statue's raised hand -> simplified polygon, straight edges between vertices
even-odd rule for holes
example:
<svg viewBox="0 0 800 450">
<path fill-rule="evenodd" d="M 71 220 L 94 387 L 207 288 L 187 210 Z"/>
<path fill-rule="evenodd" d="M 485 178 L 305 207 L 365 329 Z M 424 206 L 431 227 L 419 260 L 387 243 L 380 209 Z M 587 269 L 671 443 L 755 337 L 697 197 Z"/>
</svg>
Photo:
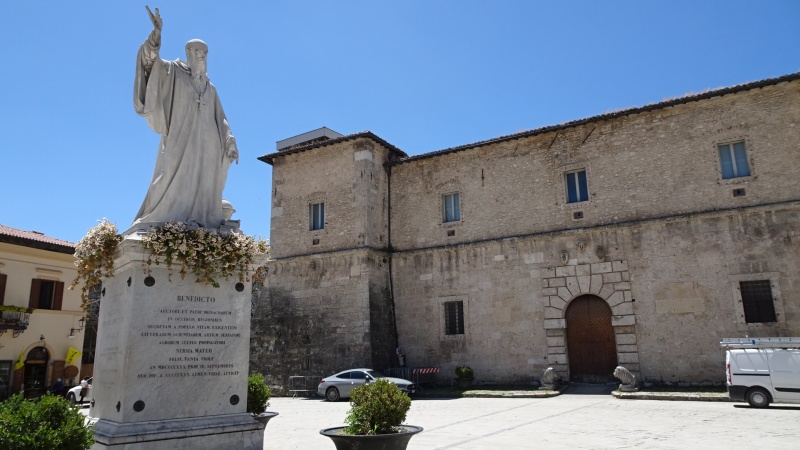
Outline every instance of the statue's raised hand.
<svg viewBox="0 0 800 450">
<path fill-rule="evenodd" d="M 146 8 L 150 17 L 150 19 L 153 24 L 155 29 L 159 31 L 161 31 L 163 22 L 160 16 L 159 10 L 156 6 L 155 10 L 155 14 L 150 10 L 148 6 L 146 6 Z"/>
</svg>

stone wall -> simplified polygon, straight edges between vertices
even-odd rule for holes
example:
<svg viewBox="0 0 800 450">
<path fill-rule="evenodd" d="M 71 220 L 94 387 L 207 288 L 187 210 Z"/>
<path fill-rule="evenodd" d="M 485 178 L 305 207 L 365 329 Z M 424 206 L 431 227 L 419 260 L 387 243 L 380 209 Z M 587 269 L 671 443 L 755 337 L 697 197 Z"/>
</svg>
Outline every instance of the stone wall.
<svg viewBox="0 0 800 450">
<path fill-rule="evenodd" d="M 392 244 L 395 251 L 473 242 L 481 240 L 671 216 L 690 212 L 742 207 L 797 199 L 800 191 L 800 158 L 796 157 L 800 140 L 800 80 L 776 85 L 553 131 L 526 138 L 510 140 L 392 166 Z M 722 180 L 716 144 L 745 139 L 753 176 Z M 564 172 L 584 168 L 588 176 L 589 201 L 566 204 Z M 462 219 L 455 223 L 442 224 L 442 194 L 460 192 Z M 744 187 L 746 195 L 734 198 L 732 190 Z M 572 214 L 577 211 L 583 212 L 583 219 L 575 220 Z"/>
<path fill-rule="evenodd" d="M 776 208 L 754 208 L 745 213 L 733 212 L 678 217 L 669 221 L 653 220 L 625 226 L 611 226 L 395 254 L 394 277 L 399 342 L 412 366 L 440 366 L 447 377 L 460 364 L 472 365 L 479 381 L 511 382 L 537 380 L 546 367 L 553 366 L 566 380 L 568 372 L 564 314 L 571 300 L 585 294 L 596 294 L 612 307 L 618 363 L 649 381 L 723 382 L 725 353 L 718 346 L 720 338 L 740 336 L 783 336 L 800 334 L 799 269 L 795 255 L 800 254 L 800 203 L 794 203 Z M 745 324 L 735 283 L 741 279 L 772 279 L 778 322 L 771 324 Z M 465 335 L 445 336 L 443 301 L 461 300 L 465 302 Z"/>
<path fill-rule="evenodd" d="M 385 248 L 388 240 L 387 197 L 388 182 L 383 163 L 387 158 L 388 150 L 368 139 L 358 139 L 305 152 L 284 156 L 274 160 L 271 219 L 271 256 L 276 259 L 314 253 L 363 247 Z M 310 231 L 309 204 L 325 203 L 325 227 L 320 230 Z"/>
<path fill-rule="evenodd" d="M 289 377 L 296 375 L 324 377 L 348 368 L 363 367 L 383 368 L 392 365 L 396 340 L 387 280 L 388 272 L 384 253 L 363 249 L 308 257 L 291 258 L 269 262 L 266 282 L 255 302 L 253 310 L 250 369 L 265 374 L 270 385 L 288 388 Z"/>
<path fill-rule="evenodd" d="M 357 136 L 273 157 L 272 258 L 267 284 L 255 307 L 251 365 L 281 385 L 292 374 L 326 375 L 355 365 L 390 366 L 396 338 L 407 357 L 407 366 L 441 366 L 444 381 L 460 363 L 474 367 L 478 381 L 525 382 L 538 378 L 549 365 L 568 378 L 570 369 L 565 314 L 572 300 L 587 293 L 603 299 L 611 308 L 617 361 L 645 380 L 722 383 L 724 354 L 717 344 L 722 337 L 800 335 L 800 265 L 800 158 L 800 79 L 575 123 L 393 163 L 384 168 L 390 152 L 374 138 Z M 745 324 L 739 281 L 770 280 L 777 317 L 776 323 Z M 717 145 L 745 141 L 751 175 L 723 180 Z M 584 169 L 588 179 L 588 201 L 566 203 L 565 173 Z M 463 302 L 465 334 L 445 334 L 444 303 Z M 442 224 L 442 196 L 459 193 L 461 220 Z M 326 206 L 325 230 L 309 231 L 309 204 L 324 201 Z"/>
</svg>

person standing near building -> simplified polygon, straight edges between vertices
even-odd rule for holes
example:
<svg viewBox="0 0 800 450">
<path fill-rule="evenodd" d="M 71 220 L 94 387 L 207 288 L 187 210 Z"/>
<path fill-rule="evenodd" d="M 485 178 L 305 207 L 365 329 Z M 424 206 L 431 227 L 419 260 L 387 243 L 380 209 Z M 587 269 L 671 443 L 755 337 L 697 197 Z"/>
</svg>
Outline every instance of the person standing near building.
<svg viewBox="0 0 800 450">
<path fill-rule="evenodd" d="M 84 377 L 84 379 L 82 379 L 80 383 L 81 387 L 80 394 L 80 399 L 79 404 L 83 405 L 84 397 L 86 396 L 88 389 L 88 383 L 89 377 Z"/>
<path fill-rule="evenodd" d="M 50 392 L 54 395 L 63 396 L 64 384 L 61 378 L 57 378 L 57 380 L 52 386 Z"/>
</svg>

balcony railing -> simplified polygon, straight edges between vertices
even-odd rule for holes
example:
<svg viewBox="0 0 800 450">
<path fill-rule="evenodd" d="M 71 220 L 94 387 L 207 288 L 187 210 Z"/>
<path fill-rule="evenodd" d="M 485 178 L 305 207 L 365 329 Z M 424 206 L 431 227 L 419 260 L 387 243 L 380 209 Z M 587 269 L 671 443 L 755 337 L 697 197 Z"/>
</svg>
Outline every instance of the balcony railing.
<svg viewBox="0 0 800 450">
<path fill-rule="evenodd" d="M 0 306 L 0 336 L 1 336 L 11 329 L 14 339 L 21 334 L 27 329 L 29 322 L 29 317 L 32 310 L 24 308 L 9 306 Z"/>
</svg>

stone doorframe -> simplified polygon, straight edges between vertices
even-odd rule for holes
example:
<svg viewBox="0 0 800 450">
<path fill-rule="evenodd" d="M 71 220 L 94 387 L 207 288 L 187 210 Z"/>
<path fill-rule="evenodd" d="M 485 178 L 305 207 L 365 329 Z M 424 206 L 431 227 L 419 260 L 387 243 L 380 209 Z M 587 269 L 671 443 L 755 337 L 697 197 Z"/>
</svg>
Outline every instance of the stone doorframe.
<svg viewBox="0 0 800 450">
<path fill-rule="evenodd" d="M 565 313 L 568 305 L 574 298 L 588 294 L 597 296 L 607 302 L 612 311 L 612 326 L 615 331 L 615 335 L 618 364 L 623 366 L 635 374 L 639 374 L 639 361 L 635 330 L 634 298 L 632 296 L 627 260 L 616 261 L 588 264 L 576 264 L 542 269 L 542 282 L 545 305 L 544 326 L 547 338 L 548 365 L 554 368 L 563 380 L 568 380 L 569 375 L 566 346 L 566 324 Z"/>
</svg>

